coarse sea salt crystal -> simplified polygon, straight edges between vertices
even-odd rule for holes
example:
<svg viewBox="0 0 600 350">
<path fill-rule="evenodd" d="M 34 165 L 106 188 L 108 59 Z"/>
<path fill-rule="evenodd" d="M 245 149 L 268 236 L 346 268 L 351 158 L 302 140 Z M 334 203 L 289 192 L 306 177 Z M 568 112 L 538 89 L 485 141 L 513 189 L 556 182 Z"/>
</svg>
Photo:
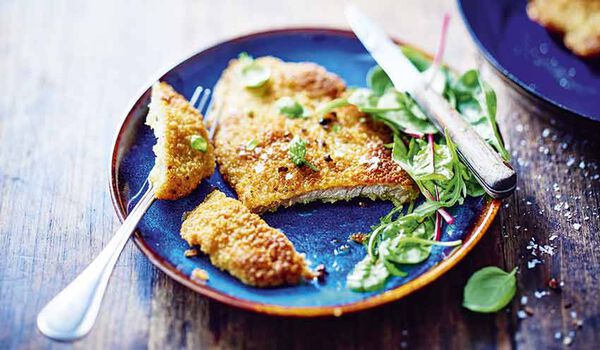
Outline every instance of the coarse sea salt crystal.
<svg viewBox="0 0 600 350">
<path fill-rule="evenodd" d="M 582 225 L 578 223 L 574 223 L 573 226 L 574 229 L 576 230 L 580 230 L 581 226 Z"/>
<path fill-rule="evenodd" d="M 550 135 L 550 130 L 547 128 L 545 128 L 542 132 L 542 137 L 546 138 L 547 137 Z"/>
<path fill-rule="evenodd" d="M 517 313 L 517 315 L 519 319 L 523 319 L 527 318 L 527 313 L 523 310 L 519 310 Z"/>
<path fill-rule="evenodd" d="M 537 259 L 533 259 L 529 261 L 528 262 L 528 269 L 533 269 L 536 265 L 541 264 L 543 262 Z"/>
<path fill-rule="evenodd" d="M 257 164 L 254 168 L 256 173 L 260 173 L 264 171 L 265 167 L 266 166 L 262 163 Z"/>
<path fill-rule="evenodd" d="M 528 301 L 528 297 L 526 296 L 522 296 L 520 300 L 521 305 L 526 305 Z"/>
</svg>

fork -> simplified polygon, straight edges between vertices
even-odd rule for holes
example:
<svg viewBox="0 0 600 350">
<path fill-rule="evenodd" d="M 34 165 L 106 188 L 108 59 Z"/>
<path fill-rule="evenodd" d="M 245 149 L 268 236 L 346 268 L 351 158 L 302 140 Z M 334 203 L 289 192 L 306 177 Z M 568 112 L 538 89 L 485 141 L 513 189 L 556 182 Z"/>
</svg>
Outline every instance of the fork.
<svg viewBox="0 0 600 350">
<path fill-rule="evenodd" d="M 147 179 L 139 193 L 141 193 L 147 182 L 148 187 L 115 234 L 106 246 L 100 253 L 73 281 L 51 300 L 39 313 L 37 319 L 37 325 L 40 332 L 52 339 L 64 341 L 71 341 L 85 336 L 91 329 L 98 315 L 102 300 L 115 264 L 125 245 L 141 219 L 155 199 L 152 182 Z M 199 99 L 198 110 L 205 116 L 211 105 L 209 101 L 211 90 L 198 86 L 189 102 L 194 107 Z M 216 121 L 211 124 L 209 133 L 212 140 L 216 126 Z"/>
</svg>

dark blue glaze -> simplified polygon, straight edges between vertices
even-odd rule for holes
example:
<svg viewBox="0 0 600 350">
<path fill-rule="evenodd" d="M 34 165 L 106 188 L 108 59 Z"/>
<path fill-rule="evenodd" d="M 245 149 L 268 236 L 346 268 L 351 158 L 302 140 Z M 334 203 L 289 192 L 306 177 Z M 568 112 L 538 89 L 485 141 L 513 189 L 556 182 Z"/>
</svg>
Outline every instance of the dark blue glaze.
<svg viewBox="0 0 600 350">
<path fill-rule="evenodd" d="M 470 0 L 459 0 L 459 6 L 468 29 L 486 58 L 504 75 L 529 93 L 555 106 L 584 117 L 600 121 L 600 59 L 581 59 L 569 51 L 564 45 L 560 36 L 551 33 L 538 24 L 530 20 L 526 13 L 527 0 L 496 0 L 492 1 Z"/>
<path fill-rule="evenodd" d="M 231 276 L 214 268 L 206 256 L 187 258 L 182 254 L 189 246 L 178 236 L 183 214 L 197 206 L 214 187 L 219 188 L 230 196 L 235 195 L 225 182 L 217 171 L 208 181 L 204 181 L 190 196 L 176 201 L 158 201 L 153 204 L 139 225 L 141 236 L 156 253 L 188 276 L 194 268 L 199 267 L 209 272 L 210 279 L 207 285 L 222 293 L 253 302 L 265 303 L 283 306 L 328 306 L 352 303 L 382 292 L 366 293 L 355 293 L 345 287 L 346 276 L 353 266 L 365 256 L 364 247 L 348 240 L 350 233 L 365 232 L 393 207 L 389 202 L 360 199 L 332 204 L 316 203 L 292 207 L 261 215 L 269 224 L 282 230 L 294 244 L 298 251 L 305 253 L 312 267 L 323 263 L 329 273 L 324 283 L 313 282 L 291 287 L 260 289 L 246 286 Z M 313 61 L 340 75 L 350 85 L 364 85 L 367 71 L 374 63 L 359 42 L 353 37 L 332 32 L 288 33 L 266 34 L 223 44 L 192 57 L 176 67 L 162 77 L 189 99 L 197 85 L 212 87 L 229 60 L 237 56 L 239 52 L 246 51 L 255 56 L 273 55 L 289 61 Z M 142 186 L 153 164 L 154 158 L 151 148 L 155 141 L 151 131 L 143 122 L 147 110 L 144 106 L 133 111 L 134 121 L 127 126 L 130 132 L 120 144 L 127 145 L 119 163 L 117 184 L 122 198 L 129 200 Z M 484 199 L 469 199 L 462 207 L 452 210 L 457 219 L 450 238 L 448 229 L 444 230 L 443 240 L 463 239 L 482 210 Z M 408 277 L 391 279 L 385 289 L 392 289 L 409 281 L 424 273 L 443 258 L 443 254 L 449 252 L 449 248 L 434 248 L 431 258 L 424 263 L 407 268 Z M 148 97 L 146 93 L 138 106 L 147 105 Z"/>
</svg>

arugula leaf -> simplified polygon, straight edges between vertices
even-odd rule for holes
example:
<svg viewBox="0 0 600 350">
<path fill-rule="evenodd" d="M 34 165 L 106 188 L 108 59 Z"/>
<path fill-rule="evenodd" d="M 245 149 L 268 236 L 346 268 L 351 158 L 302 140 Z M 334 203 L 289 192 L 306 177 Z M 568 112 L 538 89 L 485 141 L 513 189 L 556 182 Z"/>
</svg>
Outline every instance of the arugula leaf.
<svg viewBox="0 0 600 350">
<path fill-rule="evenodd" d="M 280 113 L 291 119 L 294 119 L 306 117 L 304 107 L 296 101 L 290 97 L 283 97 L 278 99 L 276 103 L 276 107 L 277 107 Z"/>
<path fill-rule="evenodd" d="M 353 270 L 347 277 L 346 283 L 349 288 L 356 291 L 363 292 L 372 291 L 380 289 L 384 286 L 389 274 L 388 270 L 381 260 L 373 261 L 367 256 L 355 266 Z"/>
<path fill-rule="evenodd" d="M 291 141 L 289 146 L 288 153 L 291 160 L 296 166 L 301 167 L 304 165 L 306 165 L 314 171 L 319 171 L 319 169 L 311 163 L 307 161 L 305 157 L 306 155 L 306 141 L 302 140 L 296 135 Z"/>
<path fill-rule="evenodd" d="M 190 144 L 192 148 L 198 151 L 202 152 L 206 152 L 208 147 L 208 142 L 206 139 L 199 135 L 192 135 L 190 139 Z"/>
<path fill-rule="evenodd" d="M 517 268 L 515 268 L 510 272 L 506 272 L 495 266 L 489 266 L 481 269 L 474 273 L 469 279 L 464 289 L 463 307 L 475 312 L 488 313 L 499 311 L 507 305 L 514 297 L 516 290 L 516 280 L 515 276 Z"/>
<path fill-rule="evenodd" d="M 241 69 L 241 75 L 242 83 L 245 87 L 250 88 L 258 88 L 264 85 L 268 81 L 270 80 L 271 73 L 269 69 L 258 63 L 254 60 L 252 56 L 248 55 L 245 51 L 239 54 L 238 58 L 242 66 Z"/>
</svg>

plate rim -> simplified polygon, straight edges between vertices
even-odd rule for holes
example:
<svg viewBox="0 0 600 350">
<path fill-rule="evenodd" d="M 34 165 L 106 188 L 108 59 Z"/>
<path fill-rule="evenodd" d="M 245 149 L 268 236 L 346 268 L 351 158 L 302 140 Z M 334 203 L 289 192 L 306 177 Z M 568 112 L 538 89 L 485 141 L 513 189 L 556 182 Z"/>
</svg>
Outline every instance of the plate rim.
<svg viewBox="0 0 600 350">
<path fill-rule="evenodd" d="M 475 43 L 479 51 L 495 70 L 500 73 L 502 77 L 506 79 L 516 87 L 529 96 L 541 101 L 551 107 L 567 113 L 572 116 L 578 118 L 584 118 L 598 123 L 600 115 L 595 116 L 591 114 L 579 112 L 561 103 L 550 98 L 531 88 L 501 64 L 487 47 L 480 39 L 471 23 L 467 18 L 464 7 L 464 0 L 457 0 L 459 12 L 467 30 Z"/>
<path fill-rule="evenodd" d="M 205 285 L 198 284 L 153 250 L 142 237 L 137 228 L 132 236 L 135 244 L 153 265 L 177 282 L 195 292 L 225 304 L 242 309 L 270 315 L 300 317 L 339 316 L 376 307 L 395 301 L 416 291 L 431 283 L 440 277 L 464 258 L 482 238 L 489 228 L 497 214 L 501 204 L 500 200 L 488 199 L 484 205 L 476 221 L 471 227 L 468 237 L 454 253 L 411 281 L 377 295 L 372 296 L 359 301 L 331 306 L 285 306 L 256 302 L 231 296 Z M 303 33 L 314 34 L 322 33 L 356 38 L 350 30 L 327 27 L 291 27 L 258 31 L 224 40 L 212 45 L 193 52 L 156 74 L 156 78 L 149 81 L 132 100 L 128 105 L 119 122 L 113 144 L 110 159 L 108 183 L 111 200 L 114 209 L 120 222 L 124 222 L 126 210 L 126 203 L 122 200 L 118 185 L 118 157 L 121 141 L 132 120 L 132 112 L 140 103 L 154 81 L 158 80 L 174 68 L 196 55 L 205 53 L 221 45 L 264 36 L 282 34 L 299 34 Z"/>
</svg>

